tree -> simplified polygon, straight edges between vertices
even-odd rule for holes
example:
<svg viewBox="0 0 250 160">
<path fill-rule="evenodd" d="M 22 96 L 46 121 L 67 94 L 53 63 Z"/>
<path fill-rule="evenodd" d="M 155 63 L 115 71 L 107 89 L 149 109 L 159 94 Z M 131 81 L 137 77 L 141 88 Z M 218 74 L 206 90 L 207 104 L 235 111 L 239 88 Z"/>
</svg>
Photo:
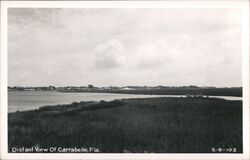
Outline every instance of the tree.
<svg viewBox="0 0 250 160">
<path fill-rule="evenodd" d="M 92 85 L 88 85 L 88 86 L 89 89 L 93 89 L 95 87 Z"/>
</svg>

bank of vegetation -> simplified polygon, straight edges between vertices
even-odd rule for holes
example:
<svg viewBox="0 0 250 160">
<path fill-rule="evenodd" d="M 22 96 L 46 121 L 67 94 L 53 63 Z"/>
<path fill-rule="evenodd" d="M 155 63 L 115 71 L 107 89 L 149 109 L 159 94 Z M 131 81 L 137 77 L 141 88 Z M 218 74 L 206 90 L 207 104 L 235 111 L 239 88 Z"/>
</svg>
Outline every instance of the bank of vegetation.
<svg viewBox="0 0 250 160">
<path fill-rule="evenodd" d="M 141 94 L 160 95 L 184 95 L 188 94 L 193 95 L 201 95 L 220 96 L 229 96 L 242 97 L 242 88 L 165 88 L 161 89 L 134 89 L 126 90 L 116 89 L 112 89 L 94 90 L 96 89 L 90 90 L 60 90 L 60 92 L 86 92 L 105 93 L 111 93 L 130 94 Z"/>
<path fill-rule="evenodd" d="M 8 115 L 8 140 L 10 153 L 12 147 L 29 147 L 33 146 L 48 147 L 54 146 L 61 147 L 94 147 L 99 149 L 104 153 L 122 153 L 126 152 L 139 153 L 210 153 L 212 148 L 236 148 L 238 153 L 242 151 L 242 101 L 230 101 L 222 99 L 210 98 L 149 98 L 147 99 L 130 99 L 116 100 L 109 102 L 102 101 L 100 102 L 87 102 L 73 103 L 68 105 L 46 106 L 36 110 L 10 113 Z"/>
</svg>

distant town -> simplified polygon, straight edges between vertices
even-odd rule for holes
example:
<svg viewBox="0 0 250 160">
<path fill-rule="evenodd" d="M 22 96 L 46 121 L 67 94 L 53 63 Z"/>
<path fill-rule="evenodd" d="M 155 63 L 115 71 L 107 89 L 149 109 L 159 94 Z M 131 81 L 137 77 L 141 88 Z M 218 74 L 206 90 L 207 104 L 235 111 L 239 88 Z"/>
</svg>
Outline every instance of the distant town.
<svg viewBox="0 0 250 160">
<path fill-rule="evenodd" d="M 132 94 L 145 94 L 166 95 L 183 95 L 187 94 L 196 95 L 210 95 L 231 96 L 242 96 L 242 87 L 217 87 L 205 86 L 201 87 L 193 85 L 185 86 L 131 86 L 125 86 L 121 87 L 115 86 L 101 87 L 97 87 L 93 85 L 89 84 L 91 85 L 83 86 L 69 86 L 61 87 L 49 86 L 31 87 L 15 86 L 11 87 L 11 86 L 8 87 L 8 91 L 47 91 L 68 92 L 84 92 L 105 93 L 111 93 Z"/>
<path fill-rule="evenodd" d="M 33 87 L 25 86 L 27 87 L 19 86 L 14 86 L 12 87 L 8 86 L 8 91 L 93 91 L 112 90 L 152 90 L 171 89 L 215 89 L 218 87 L 213 87 L 205 86 L 201 87 L 193 85 L 185 86 L 125 86 L 121 87 L 115 86 L 101 87 L 97 87 L 92 85 L 88 85 L 86 86 L 69 86 L 61 87 L 49 86 Z M 243 87 L 221 87 L 225 89 L 228 88 L 235 89 L 239 89 Z"/>
</svg>

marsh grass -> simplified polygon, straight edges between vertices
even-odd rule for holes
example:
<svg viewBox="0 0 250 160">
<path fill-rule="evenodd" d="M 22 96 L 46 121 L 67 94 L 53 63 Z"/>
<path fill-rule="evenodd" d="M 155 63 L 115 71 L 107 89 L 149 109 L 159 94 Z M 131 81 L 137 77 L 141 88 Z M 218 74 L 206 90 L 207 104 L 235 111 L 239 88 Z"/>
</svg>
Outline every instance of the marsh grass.
<svg viewBox="0 0 250 160">
<path fill-rule="evenodd" d="M 38 145 L 42 147 L 60 146 L 61 147 L 95 147 L 100 149 L 104 153 L 121 153 L 125 152 L 140 153 L 146 152 L 151 153 L 209 153 L 213 147 L 227 148 L 232 147 L 237 148 L 238 153 L 242 151 L 242 101 L 229 101 L 221 99 L 209 98 L 151 98 L 149 99 L 132 99 L 116 100 L 109 102 L 102 101 L 100 102 L 87 102 L 73 103 L 69 105 L 63 105 L 43 107 L 37 110 L 9 113 L 8 118 L 8 138 L 9 152 L 11 152 L 11 147 L 29 147 Z"/>
</svg>

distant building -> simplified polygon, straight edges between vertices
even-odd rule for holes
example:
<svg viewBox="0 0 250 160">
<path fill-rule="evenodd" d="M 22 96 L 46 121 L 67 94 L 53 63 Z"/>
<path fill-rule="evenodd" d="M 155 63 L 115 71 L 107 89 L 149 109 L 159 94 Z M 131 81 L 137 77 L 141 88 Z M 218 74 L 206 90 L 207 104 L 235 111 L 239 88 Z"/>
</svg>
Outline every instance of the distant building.
<svg viewBox="0 0 250 160">
<path fill-rule="evenodd" d="M 51 90 L 56 90 L 56 87 L 53 86 L 49 86 L 48 89 Z"/>
<path fill-rule="evenodd" d="M 127 87 L 122 87 L 121 90 L 133 90 L 133 88 Z"/>
</svg>

